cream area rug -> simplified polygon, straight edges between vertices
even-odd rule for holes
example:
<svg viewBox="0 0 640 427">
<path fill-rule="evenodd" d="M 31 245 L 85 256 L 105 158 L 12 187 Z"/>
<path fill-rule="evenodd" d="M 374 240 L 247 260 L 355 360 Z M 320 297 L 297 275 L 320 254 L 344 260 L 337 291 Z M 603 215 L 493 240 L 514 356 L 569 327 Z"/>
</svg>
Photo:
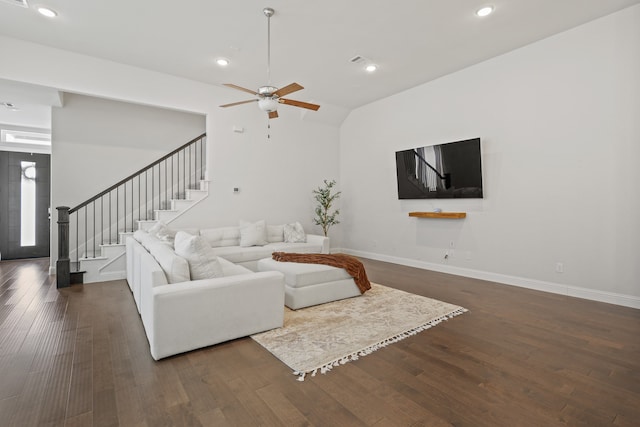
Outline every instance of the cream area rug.
<svg viewBox="0 0 640 427">
<path fill-rule="evenodd" d="M 357 297 L 306 308 L 295 311 L 285 307 L 284 327 L 253 335 L 252 338 L 293 370 L 299 381 L 303 381 L 307 374 L 325 373 L 337 366 L 350 362 L 388 345 L 430 328 L 443 321 L 466 312 L 465 308 L 436 300 L 372 283 L 372 289 Z"/>
</svg>

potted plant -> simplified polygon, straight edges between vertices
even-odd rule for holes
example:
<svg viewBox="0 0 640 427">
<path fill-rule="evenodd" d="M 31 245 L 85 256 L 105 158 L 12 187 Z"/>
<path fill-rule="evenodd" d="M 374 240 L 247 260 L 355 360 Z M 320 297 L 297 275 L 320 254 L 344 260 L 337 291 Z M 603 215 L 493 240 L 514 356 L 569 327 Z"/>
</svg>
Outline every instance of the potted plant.
<svg viewBox="0 0 640 427">
<path fill-rule="evenodd" d="M 333 192 L 337 181 L 333 180 L 329 181 L 325 179 L 324 182 L 324 186 L 319 186 L 317 189 L 313 190 L 314 197 L 318 204 L 315 209 L 315 216 L 314 221 L 316 225 L 320 225 L 323 230 L 324 236 L 327 236 L 329 228 L 333 225 L 339 224 L 337 217 L 339 214 L 339 209 L 335 209 L 332 213 L 331 209 L 333 204 L 340 196 L 341 192 Z"/>
</svg>

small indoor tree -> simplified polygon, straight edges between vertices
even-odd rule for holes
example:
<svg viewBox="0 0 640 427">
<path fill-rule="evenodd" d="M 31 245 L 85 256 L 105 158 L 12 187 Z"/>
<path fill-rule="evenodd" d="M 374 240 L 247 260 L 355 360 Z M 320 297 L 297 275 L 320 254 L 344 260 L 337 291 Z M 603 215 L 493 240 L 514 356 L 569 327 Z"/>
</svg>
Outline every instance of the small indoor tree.
<svg viewBox="0 0 640 427">
<path fill-rule="evenodd" d="M 315 216 L 314 221 L 316 225 L 320 225 L 322 228 L 325 236 L 327 236 L 329 228 L 334 225 L 340 224 L 336 217 L 339 215 L 339 209 L 335 209 L 332 213 L 331 209 L 334 202 L 340 197 L 341 191 L 335 192 L 333 188 L 336 184 L 335 180 L 329 181 L 325 179 L 323 185 L 312 191 L 318 204 L 315 209 Z"/>
</svg>

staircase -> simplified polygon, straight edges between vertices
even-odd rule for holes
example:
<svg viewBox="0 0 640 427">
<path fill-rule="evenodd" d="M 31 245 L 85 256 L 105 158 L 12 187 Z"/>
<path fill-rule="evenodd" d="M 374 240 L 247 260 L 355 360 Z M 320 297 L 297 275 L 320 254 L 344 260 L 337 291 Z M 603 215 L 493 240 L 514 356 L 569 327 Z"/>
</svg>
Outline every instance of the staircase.
<svg viewBox="0 0 640 427">
<path fill-rule="evenodd" d="M 89 283 L 123 279 L 126 278 L 125 249 L 126 238 L 133 235 L 134 231 L 119 231 L 116 243 L 98 244 L 96 252 L 91 252 L 91 248 L 79 258 L 76 273 L 72 269 L 72 274 L 82 273 L 82 283 Z M 182 199 L 171 199 L 169 209 L 155 209 L 153 219 L 147 220 L 136 220 L 136 229 L 147 230 L 153 226 L 157 221 L 162 221 L 166 224 L 169 224 L 208 196 L 208 181 L 200 180 L 198 188 L 186 189 L 186 197 Z"/>
<path fill-rule="evenodd" d="M 205 179 L 206 135 L 204 134 L 192 140 L 84 202 L 73 208 L 58 207 L 58 260 L 56 264 L 58 287 L 65 287 L 75 283 L 89 283 L 122 279 L 126 278 L 125 239 L 139 229 L 147 230 L 158 220 L 168 224 L 183 215 L 208 196 L 208 183 Z"/>
</svg>

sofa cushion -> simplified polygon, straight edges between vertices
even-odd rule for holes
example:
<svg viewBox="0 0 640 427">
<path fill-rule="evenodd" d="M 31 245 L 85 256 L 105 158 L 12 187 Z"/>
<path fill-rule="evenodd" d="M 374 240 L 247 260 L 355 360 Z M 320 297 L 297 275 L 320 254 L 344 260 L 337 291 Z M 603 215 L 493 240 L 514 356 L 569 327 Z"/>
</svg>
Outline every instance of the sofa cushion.
<svg viewBox="0 0 640 427">
<path fill-rule="evenodd" d="M 239 246 L 240 242 L 240 227 L 236 226 L 232 226 L 228 227 L 223 227 L 207 229 L 200 229 L 200 235 L 207 241 L 211 247 L 220 247 Z"/>
<path fill-rule="evenodd" d="M 148 234 L 146 231 L 139 229 L 134 232 L 133 237 L 135 240 L 141 243 L 143 238 Z"/>
<path fill-rule="evenodd" d="M 283 228 L 284 242 L 291 243 L 306 243 L 306 235 L 302 226 L 299 222 L 289 224 L 285 224 Z"/>
<path fill-rule="evenodd" d="M 234 247 L 225 247 L 213 248 L 215 254 L 233 263 L 240 263 L 250 261 L 255 261 L 267 257 L 271 257 L 273 249 L 269 247 L 270 245 L 265 246 L 243 247 L 238 246 Z"/>
<path fill-rule="evenodd" d="M 158 263 L 163 270 L 169 283 L 178 283 L 188 281 L 190 280 L 190 274 L 188 262 L 183 258 L 178 255 L 165 243 L 159 241 L 149 244 L 148 250 Z"/>
<path fill-rule="evenodd" d="M 175 250 L 176 254 L 186 259 L 189 266 L 191 280 L 210 279 L 210 278 L 221 277 L 224 275 L 223 270 L 211 246 L 200 236 L 195 236 L 179 230 L 175 236 Z"/>
<path fill-rule="evenodd" d="M 179 231 L 183 231 L 189 234 L 194 235 L 200 235 L 199 229 L 197 228 L 184 228 L 180 227 L 182 228 L 176 228 L 173 230 L 177 233 Z"/>
<path fill-rule="evenodd" d="M 225 277 L 241 275 L 246 274 L 251 274 L 254 272 L 243 266 L 233 263 L 221 257 L 218 257 L 218 260 L 223 271 Z"/>
<path fill-rule="evenodd" d="M 240 220 L 240 246 L 244 247 L 257 246 L 262 246 L 268 243 L 267 240 L 267 230 L 265 221 L 262 220 L 252 223 L 246 221 Z"/>
<path fill-rule="evenodd" d="M 278 271 L 284 274 L 285 278 L 285 283 L 292 288 L 300 288 L 318 284 L 338 281 L 352 278 L 345 269 L 321 264 L 313 264 L 290 262 L 281 262 L 270 259 L 263 259 L 258 262 L 258 271 Z"/>
<path fill-rule="evenodd" d="M 305 253 L 322 253 L 322 244 L 304 243 L 293 243 L 280 242 L 276 243 L 271 243 L 263 247 L 268 248 L 271 253 L 276 252 L 282 252 Z"/>
<path fill-rule="evenodd" d="M 172 246 L 173 242 L 167 241 L 163 241 L 159 239 L 153 234 L 149 234 L 148 232 L 141 230 L 137 230 L 134 234 L 134 239 L 136 239 L 145 249 L 149 250 L 150 245 L 157 244 L 159 243 L 169 247 Z"/>
<path fill-rule="evenodd" d="M 284 225 L 267 225 L 267 242 L 271 243 L 284 242 Z"/>
</svg>

